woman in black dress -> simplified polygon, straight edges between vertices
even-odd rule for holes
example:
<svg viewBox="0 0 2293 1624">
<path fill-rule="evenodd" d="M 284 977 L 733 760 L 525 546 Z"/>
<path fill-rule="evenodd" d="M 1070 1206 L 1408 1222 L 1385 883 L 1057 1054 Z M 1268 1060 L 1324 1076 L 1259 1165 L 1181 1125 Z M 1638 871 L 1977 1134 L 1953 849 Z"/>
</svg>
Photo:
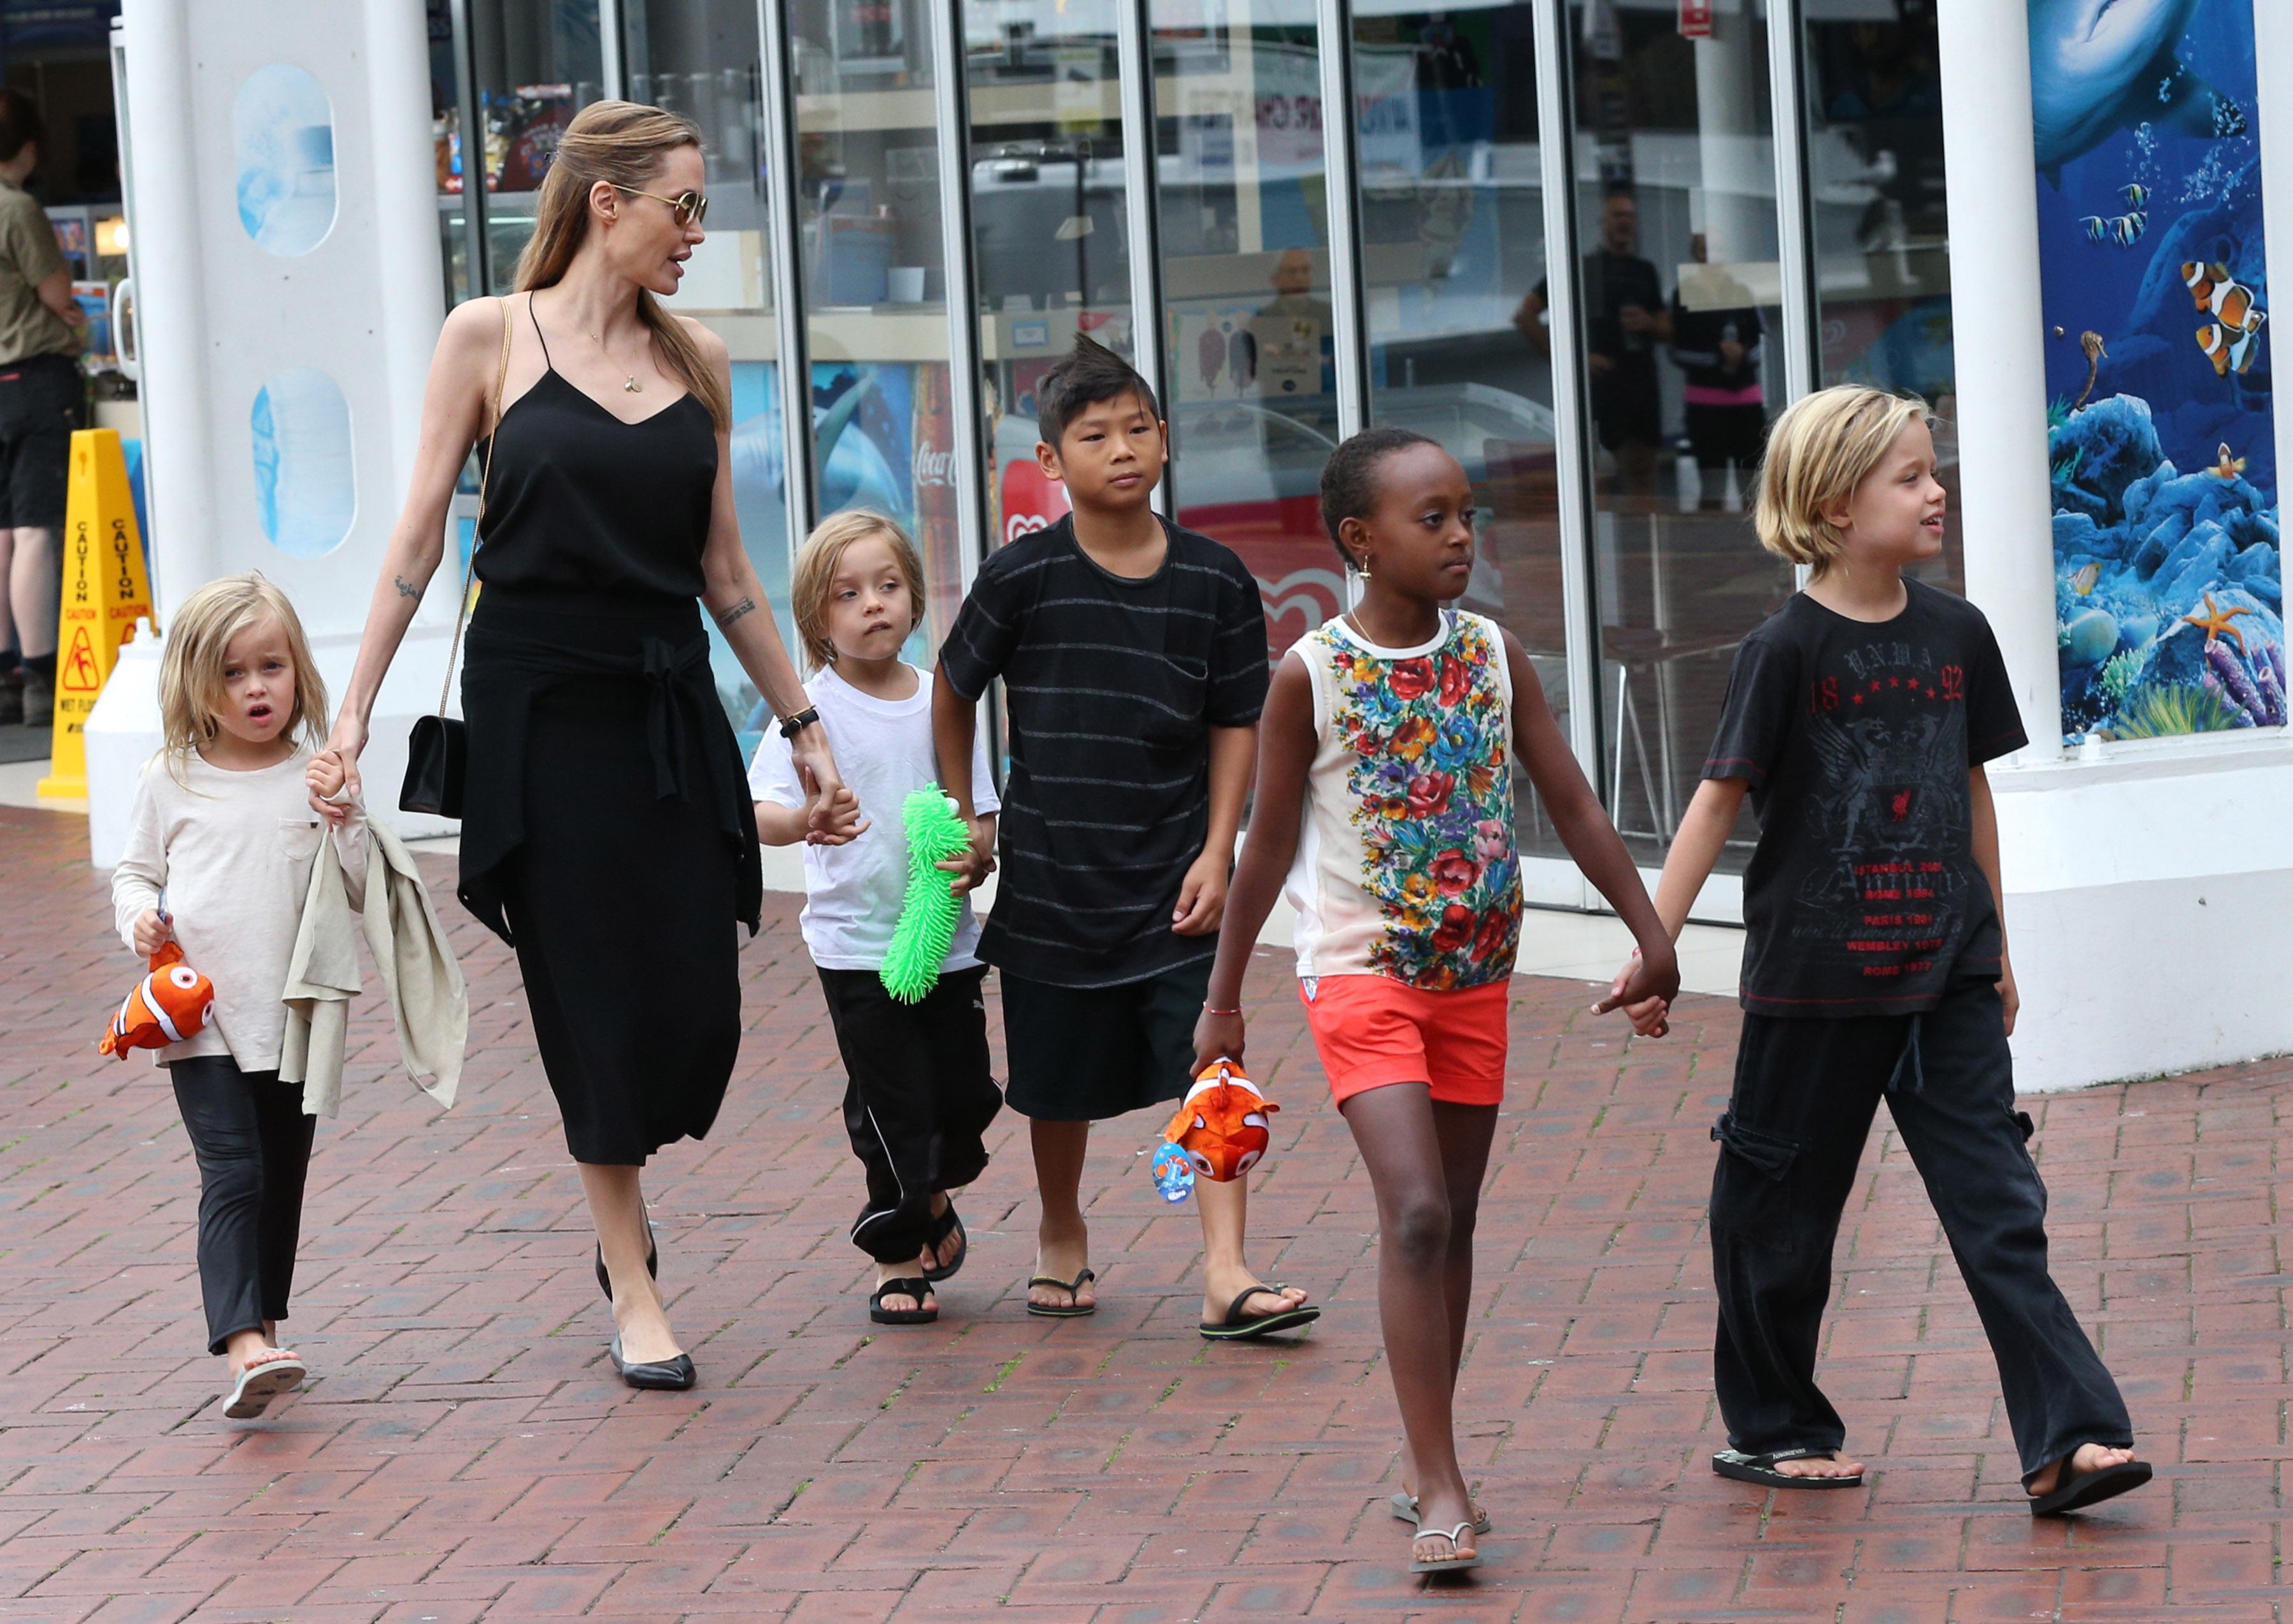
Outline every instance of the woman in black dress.
<svg viewBox="0 0 2293 1624">
<path fill-rule="evenodd" d="M 571 121 L 539 195 L 536 230 L 519 263 L 516 295 L 467 302 L 448 316 L 428 382 L 416 476 L 387 553 L 330 747 L 353 771 L 381 680 L 442 551 L 450 499 L 472 442 L 490 421 L 492 441 L 463 685 L 469 763 L 461 841 L 461 901 L 517 950 L 539 1048 L 597 1230 L 599 1280 L 613 1305 L 615 1366 L 631 1386 L 686 1388 L 695 1373 L 668 1325 L 652 1275 L 657 1261 L 638 1181 L 642 1163 L 666 1143 L 706 1135 L 722 1103 L 740 1035 L 736 924 L 756 930 L 762 903 L 758 845 L 737 743 L 714 689 L 696 599 L 712 613 L 819 788 L 814 839 L 848 839 L 858 820 L 739 538 L 729 471 L 729 356 L 720 338 L 655 303 L 676 289 L 706 211 L 698 131 L 675 115 L 624 102 L 596 102 Z"/>
</svg>

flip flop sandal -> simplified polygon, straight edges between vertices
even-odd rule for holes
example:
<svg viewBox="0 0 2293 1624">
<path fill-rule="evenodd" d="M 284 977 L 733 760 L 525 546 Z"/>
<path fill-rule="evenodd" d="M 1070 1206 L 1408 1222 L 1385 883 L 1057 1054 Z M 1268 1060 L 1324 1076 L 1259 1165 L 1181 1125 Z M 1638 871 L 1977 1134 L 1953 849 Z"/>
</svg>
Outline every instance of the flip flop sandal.
<svg viewBox="0 0 2293 1624">
<path fill-rule="evenodd" d="M 882 1299 L 888 1295 L 905 1295 L 921 1304 L 930 1293 L 930 1282 L 927 1280 L 911 1277 L 885 1281 L 870 1297 L 870 1318 L 876 1323 L 890 1325 L 917 1325 L 935 1322 L 938 1317 L 937 1305 L 907 1310 L 890 1310 L 882 1306 Z"/>
<path fill-rule="evenodd" d="M 1448 1559 L 1430 1561 L 1418 1560 L 1413 1555 L 1408 1571 L 1414 1573 L 1437 1574 L 1464 1571 L 1478 1567 L 1482 1560 L 1477 1550 L 1471 1555 L 1454 1555 Z M 1470 1521 L 1447 1528 L 1420 1529 L 1413 1539 L 1412 1548 L 1414 1553 L 1415 1539 L 1430 1535 L 1449 1539 L 1454 1552 L 1462 1551 L 1462 1536 L 1473 1526 Z"/>
<path fill-rule="evenodd" d="M 261 1417 L 274 1398 L 298 1388 L 307 1375 L 307 1368 L 296 1356 L 290 1355 L 251 1364 L 243 1369 L 233 1387 L 223 1413 L 227 1418 L 246 1419 Z"/>
<path fill-rule="evenodd" d="M 2088 1473 L 2067 1475 L 2049 1494 L 2030 1497 L 2030 1511 L 2033 1516 L 2057 1516 L 2088 1507 L 2148 1483 L 2153 1475 L 2150 1464 L 2137 1460 L 2102 1468 Z"/>
<path fill-rule="evenodd" d="M 1778 1463 L 1803 1459 L 1835 1459 L 1835 1450 L 1803 1448 L 1752 1455 L 1731 1450 L 1720 1451 L 1713 1457 L 1713 1470 L 1719 1475 L 1770 1488 L 1825 1490 L 1859 1487 L 1864 1482 L 1861 1472 L 1850 1476 L 1814 1476 L 1785 1474 L 1775 1469 Z"/>
<path fill-rule="evenodd" d="M 1397 1491 L 1390 1497 L 1389 1504 L 1393 1516 L 1414 1526 L 1420 1525 L 1419 1507 L 1416 1497 L 1403 1491 Z M 1473 1530 L 1479 1536 L 1492 1532 L 1493 1523 L 1485 1507 L 1476 1504 L 1472 1507 L 1475 1514 Z"/>
<path fill-rule="evenodd" d="M 1089 1316 L 1096 1312 L 1096 1304 L 1083 1305 L 1075 1301 L 1082 1286 L 1096 1280 L 1095 1272 L 1086 1267 L 1072 1281 L 1040 1275 L 1030 1277 L 1028 1287 L 1049 1286 L 1066 1291 L 1071 1300 L 1066 1305 L 1047 1305 L 1028 1300 L 1025 1312 L 1037 1317 L 1070 1318 Z"/>
<path fill-rule="evenodd" d="M 968 1257 L 968 1234 L 951 1200 L 940 1217 L 935 1221 L 934 1229 L 926 1242 L 935 1256 L 938 1248 L 951 1233 L 958 1239 L 959 1246 L 953 1259 L 944 1265 L 927 1265 L 921 1271 L 924 1280 L 934 1283 L 952 1278 L 960 1271 Z"/>
<path fill-rule="evenodd" d="M 1279 1296 L 1283 1287 L 1279 1282 L 1270 1286 L 1253 1286 L 1234 1298 L 1220 1322 L 1202 1321 L 1197 1328 L 1204 1339 L 1219 1340 L 1259 1339 L 1271 1334 L 1301 1327 L 1319 1319 L 1322 1310 L 1318 1305 L 1306 1305 L 1262 1316 L 1250 1317 L 1241 1315 L 1242 1305 L 1252 1296 L 1262 1294 Z"/>
</svg>

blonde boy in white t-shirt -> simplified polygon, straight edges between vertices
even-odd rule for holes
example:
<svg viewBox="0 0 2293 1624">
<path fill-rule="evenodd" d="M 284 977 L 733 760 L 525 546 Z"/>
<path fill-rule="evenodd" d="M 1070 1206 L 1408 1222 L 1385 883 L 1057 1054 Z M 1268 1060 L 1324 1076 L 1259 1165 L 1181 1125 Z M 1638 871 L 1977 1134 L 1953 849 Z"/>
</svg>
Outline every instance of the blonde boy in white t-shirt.
<svg viewBox="0 0 2293 1624">
<path fill-rule="evenodd" d="M 790 597 L 798 637 L 814 675 L 806 688 L 863 814 L 863 832 L 845 845 L 806 844 L 806 901 L 800 925 L 820 977 L 848 1079 L 843 1111 L 853 1149 L 866 1174 L 867 1197 L 850 1235 L 878 1264 L 870 1318 L 880 1324 L 927 1324 L 938 1317 L 932 1287 L 960 1268 L 968 1241 L 947 1193 L 975 1180 L 989 1159 L 980 1137 L 1002 1104 L 989 1067 L 977 924 L 967 897 L 992 865 L 973 852 L 941 863 L 963 909 L 936 987 L 914 1005 L 894 1000 L 879 978 L 908 885 L 903 807 L 907 795 L 936 781 L 931 725 L 932 676 L 902 661 L 899 651 L 923 617 L 922 568 L 913 545 L 891 519 L 857 510 L 831 517 L 810 535 L 797 562 Z M 757 826 L 764 844 L 786 845 L 806 840 L 809 799 L 785 739 L 768 732 L 750 769 Z M 990 821 L 1001 808 L 983 746 L 975 744 L 970 791 L 975 810 Z"/>
</svg>

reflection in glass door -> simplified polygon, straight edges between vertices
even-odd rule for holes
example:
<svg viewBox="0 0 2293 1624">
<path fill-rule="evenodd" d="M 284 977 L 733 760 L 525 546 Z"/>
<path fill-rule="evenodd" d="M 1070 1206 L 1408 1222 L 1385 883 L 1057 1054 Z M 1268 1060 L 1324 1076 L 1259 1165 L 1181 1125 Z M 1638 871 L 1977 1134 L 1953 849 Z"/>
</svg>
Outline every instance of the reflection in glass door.
<svg viewBox="0 0 2293 1624">
<path fill-rule="evenodd" d="M 910 530 L 926 561 L 928 618 L 909 657 L 927 665 L 960 602 L 965 579 L 957 510 L 930 19 L 924 0 L 790 0 L 788 13 L 796 93 L 798 224 L 805 326 L 809 349 L 816 508 L 820 516 L 858 506 L 889 513 Z"/>
<path fill-rule="evenodd" d="M 1314 10 L 1282 0 L 1154 0 L 1151 6 L 1169 418 L 1173 434 L 1175 517 L 1236 550 L 1261 584 L 1274 655 L 1343 606 L 1340 565 L 1318 517 L 1318 475 L 1338 437 L 1319 64 Z"/>
<path fill-rule="evenodd" d="M 1759 548 L 1747 516 L 1767 424 L 1782 395 L 1783 324 L 1765 0 L 1717 0 L 1705 37 L 1684 37 L 1678 10 L 1569 0 L 1576 152 L 1576 218 L 1585 244 L 1577 291 L 1593 455 L 1592 592 L 1599 626 L 1602 796 L 1641 864 L 1658 867 L 1701 769 L 1717 720 L 1728 665 L 1741 637 L 1794 590 L 1791 570 Z M 1540 284 L 1520 312 L 1532 343 L 1542 331 L 1545 291 Z M 1739 873 L 1752 834 L 1748 814 L 1722 867 Z"/>
<path fill-rule="evenodd" d="M 1564 603 L 1551 368 L 1547 353 L 1515 324 L 1545 264 L 1532 4 L 1521 3 L 1470 11 L 1356 12 L 1353 36 L 1365 311 L 1369 341 L 1369 421 L 1412 429 L 1442 442 L 1463 465 L 1480 505 L 1478 562 L 1462 606 L 1495 618 L 1520 640 L 1566 728 L 1569 626 Z M 1525 876 L 1532 899 L 1576 905 L 1583 891 L 1573 868 L 1530 864 Z M 1523 780 L 1520 837 L 1525 854 L 1560 851 Z"/>
<path fill-rule="evenodd" d="M 1955 592 L 1964 592 L 1964 555 L 1956 453 L 1955 369 L 1937 20 L 1929 0 L 1885 0 L 1848 6 L 1833 0 L 1806 8 L 1805 44 L 1822 384 L 1864 383 L 1922 396 L 1935 412 L 1939 477 L 1949 491 L 1943 556 L 1927 567 L 1926 580 Z"/>
<path fill-rule="evenodd" d="M 771 202 L 764 174 L 763 109 L 758 10 L 753 0 L 623 0 L 621 55 L 628 100 L 660 106 L 693 121 L 701 133 L 709 206 L 704 241 L 693 253 L 670 309 L 700 320 L 725 340 L 732 356 L 731 470 L 741 540 L 777 612 L 782 640 L 796 648 L 787 601 L 791 554 L 786 502 L 771 268 Z M 757 691 L 712 625 L 712 660 L 719 688 L 736 725 L 755 731 L 765 721 Z"/>
<path fill-rule="evenodd" d="M 538 0 L 467 0 L 482 141 L 459 142 L 465 175 L 476 165 L 485 177 L 486 269 L 491 294 L 506 293 L 514 286 L 516 261 L 533 229 L 536 195 L 564 127 L 577 110 L 605 94 L 599 5 Z"/>
<path fill-rule="evenodd" d="M 1128 357 L 1135 356 L 1125 196 L 1130 152 L 1121 116 L 1118 0 L 964 0 L 965 59 L 970 114 L 970 174 L 974 262 L 978 297 L 990 545 L 1001 545 L 1055 521 L 1068 510 L 1062 486 L 1041 476 L 1036 462 L 1035 385 L 1081 331 Z"/>
</svg>

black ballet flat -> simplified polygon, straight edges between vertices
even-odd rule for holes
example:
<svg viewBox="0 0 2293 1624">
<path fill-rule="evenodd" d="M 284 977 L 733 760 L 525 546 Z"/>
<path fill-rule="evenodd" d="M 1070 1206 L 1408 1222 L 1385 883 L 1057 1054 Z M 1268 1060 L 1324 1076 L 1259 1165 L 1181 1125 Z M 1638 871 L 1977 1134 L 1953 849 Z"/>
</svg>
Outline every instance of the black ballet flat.
<svg viewBox="0 0 2293 1624">
<path fill-rule="evenodd" d="M 596 1256 L 596 1277 L 602 1291 L 610 1304 L 612 1298 L 612 1290 L 609 1274 L 599 1245 Z M 659 1256 L 657 1240 L 648 1219 L 648 1249 L 647 1266 L 649 1275 L 657 1280 L 659 1270 Z"/>
<path fill-rule="evenodd" d="M 609 1345 L 609 1353 L 621 1379 L 631 1388 L 644 1390 L 683 1391 L 691 1389 L 697 1384 L 697 1372 L 689 1354 L 681 1353 L 670 1360 L 634 1364 L 622 1358 L 620 1338 L 617 1334 Z"/>
</svg>

